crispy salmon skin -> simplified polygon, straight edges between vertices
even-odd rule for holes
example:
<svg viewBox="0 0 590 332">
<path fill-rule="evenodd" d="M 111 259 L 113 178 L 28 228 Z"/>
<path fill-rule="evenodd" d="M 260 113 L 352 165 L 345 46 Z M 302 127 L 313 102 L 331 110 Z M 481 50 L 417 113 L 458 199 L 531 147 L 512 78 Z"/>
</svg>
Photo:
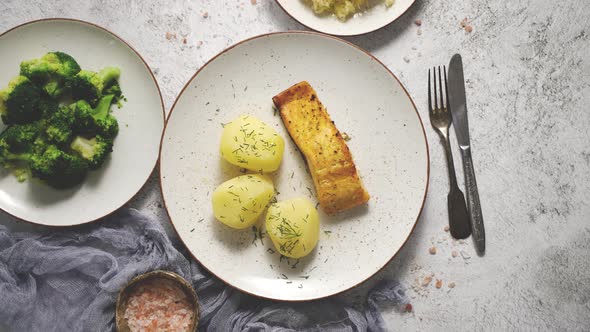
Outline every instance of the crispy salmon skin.
<svg viewBox="0 0 590 332">
<path fill-rule="evenodd" d="M 370 197 L 365 189 L 359 176 L 347 144 L 317 96 L 315 91 L 308 82 L 304 81 L 293 86 L 273 97 L 273 102 L 278 109 L 283 122 L 293 140 L 305 158 L 313 180 L 320 205 L 327 214 L 334 214 L 357 206 L 367 202 Z"/>
</svg>

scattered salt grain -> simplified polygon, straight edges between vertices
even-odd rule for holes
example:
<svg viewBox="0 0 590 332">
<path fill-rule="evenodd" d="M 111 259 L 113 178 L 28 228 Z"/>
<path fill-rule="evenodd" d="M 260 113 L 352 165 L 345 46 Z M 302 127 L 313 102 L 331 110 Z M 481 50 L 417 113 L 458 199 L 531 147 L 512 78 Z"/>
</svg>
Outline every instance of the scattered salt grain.
<svg viewBox="0 0 590 332">
<path fill-rule="evenodd" d="M 472 26 L 467 18 L 464 18 L 460 23 L 461 28 L 462 28 L 466 31 L 464 32 L 471 33 L 473 31 L 473 27 Z"/>
<path fill-rule="evenodd" d="M 207 12 L 203 12 L 202 15 L 203 18 L 208 18 L 209 17 L 209 13 Z"/>
<path fill-rule="evenodd" d="M 403 59 L 406 63 L 409 63 L 410 61 L 410 59 L 406 56 L 404 56 Z"/>
<path fill-rule="evenodd" d="M 447 232 L 449 231 L 449 226 L 448 225 L 444 227 L 444 231 Z"/>
<path fill-rule="evenodd" d="M 427 287 L 430 283 L 432 280 L 432 276 L 425 276 L 421 284 L 423 287 Z"/>
<path fill-rule="evenodd" d="M 458 256 L 458 252 L 454 250 L 451 252 L 451 256 L 454 258 L 456 258 Z"/>
<path fill-rule="evenodd" d="M 421 28 L 417 29 L 417 35 L 421 35 L 422 34 L 422 30 L 420 29 Z"/>
<path fill-rule="evenodd" d="M 452 288 L 451 289 L 455 287 L 456 286 L 455 282 L 451 282 L 448 284 L 448 288 Z"/>
</svg>

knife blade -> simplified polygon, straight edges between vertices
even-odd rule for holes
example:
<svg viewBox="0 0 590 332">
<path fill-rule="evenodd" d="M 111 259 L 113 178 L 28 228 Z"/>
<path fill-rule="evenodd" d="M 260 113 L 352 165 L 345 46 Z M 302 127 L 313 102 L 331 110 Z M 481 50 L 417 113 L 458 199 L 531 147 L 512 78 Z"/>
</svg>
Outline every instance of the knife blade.
<svg viewBox="0 0 590 332">
<path fill-rule="evenodd" d="M 472 228 L 472 234 L 478 253 L 482 255 L 485 251 L 485 230 L 473 164 L 471 152 L 466 101 L 465 85 L 462 60 L 460 54 L 456 54 L 450 59 L 448 78 L 448 93 L 449 105 L 451 112 L 453 125 L 461 152 L 465 178 L 466 195 Z"/>
</svg>

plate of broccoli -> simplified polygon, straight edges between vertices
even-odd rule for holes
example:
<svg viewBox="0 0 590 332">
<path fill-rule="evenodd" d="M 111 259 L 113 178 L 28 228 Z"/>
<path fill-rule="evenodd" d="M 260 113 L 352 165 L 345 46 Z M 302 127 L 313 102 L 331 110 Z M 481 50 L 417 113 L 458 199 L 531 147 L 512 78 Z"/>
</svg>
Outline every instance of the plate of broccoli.
<svg viewBox="0 0 590 332">
<path fill-rule="evenodd" d="M 150 69 L 137 52 L 117 36 L 95 25 L 81 21 L 62 19 L 51 19 L 31 22 L 12 29 L 0 35 L 0 118 L 0 209 L 20 219 L 39 224 L 54 226 L 78 225 L 98 219 L 118 209 L 134 196 L 148 179 L 157 161 L 161 135 L 164 124 L 164 112 L 160 91 Z"/>
</svg>

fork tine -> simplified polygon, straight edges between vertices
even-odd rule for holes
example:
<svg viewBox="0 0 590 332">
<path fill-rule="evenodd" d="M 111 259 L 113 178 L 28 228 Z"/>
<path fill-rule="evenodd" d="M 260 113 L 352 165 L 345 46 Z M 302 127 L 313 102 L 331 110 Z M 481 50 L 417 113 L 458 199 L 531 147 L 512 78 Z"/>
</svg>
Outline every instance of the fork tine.
<svg viewBox="0 0 590 332">
<path fill-rule="evenodd" d="M 448 94 L 447 76 L 446 70 L 446 66 L 443 66 L 444 74 L 445 92 L 446 101 L 447 105 L 446 106 L 449 111 L 450 111 L 449 99 Z"/>
<path fill-rule="evenodd" d="M 436 81 L 437 83 L 436 76 L 436 67 L 433 67 L 433 71 L 434 91 L 434 110 L 437 111 L 438 111 L 439 108 L 438 105 L 437 90 L 437 86 Z"/>
<path fill-rule="evenodd" d="M 431 88 L 431 72 L 429 68 L 428 73 L 428 98 L 429 112 L 432 112 L 433 110 L 431 100 L 431 93 L 432 95 Z"/>
<path fill-rule="evenodd" d="M 443 84 L 441 76 L 441 69 L 439 65 L 438 68 L 438 77 L 440 96 L 440 101 L 441 109 L 442 109 L 446 108 L 444 102 L 443 97 L 444 93 L 443 92 L 443 88 L 442 84 Z M 446 85 L 445 88 L 446 90 Z"/>
</svg>

